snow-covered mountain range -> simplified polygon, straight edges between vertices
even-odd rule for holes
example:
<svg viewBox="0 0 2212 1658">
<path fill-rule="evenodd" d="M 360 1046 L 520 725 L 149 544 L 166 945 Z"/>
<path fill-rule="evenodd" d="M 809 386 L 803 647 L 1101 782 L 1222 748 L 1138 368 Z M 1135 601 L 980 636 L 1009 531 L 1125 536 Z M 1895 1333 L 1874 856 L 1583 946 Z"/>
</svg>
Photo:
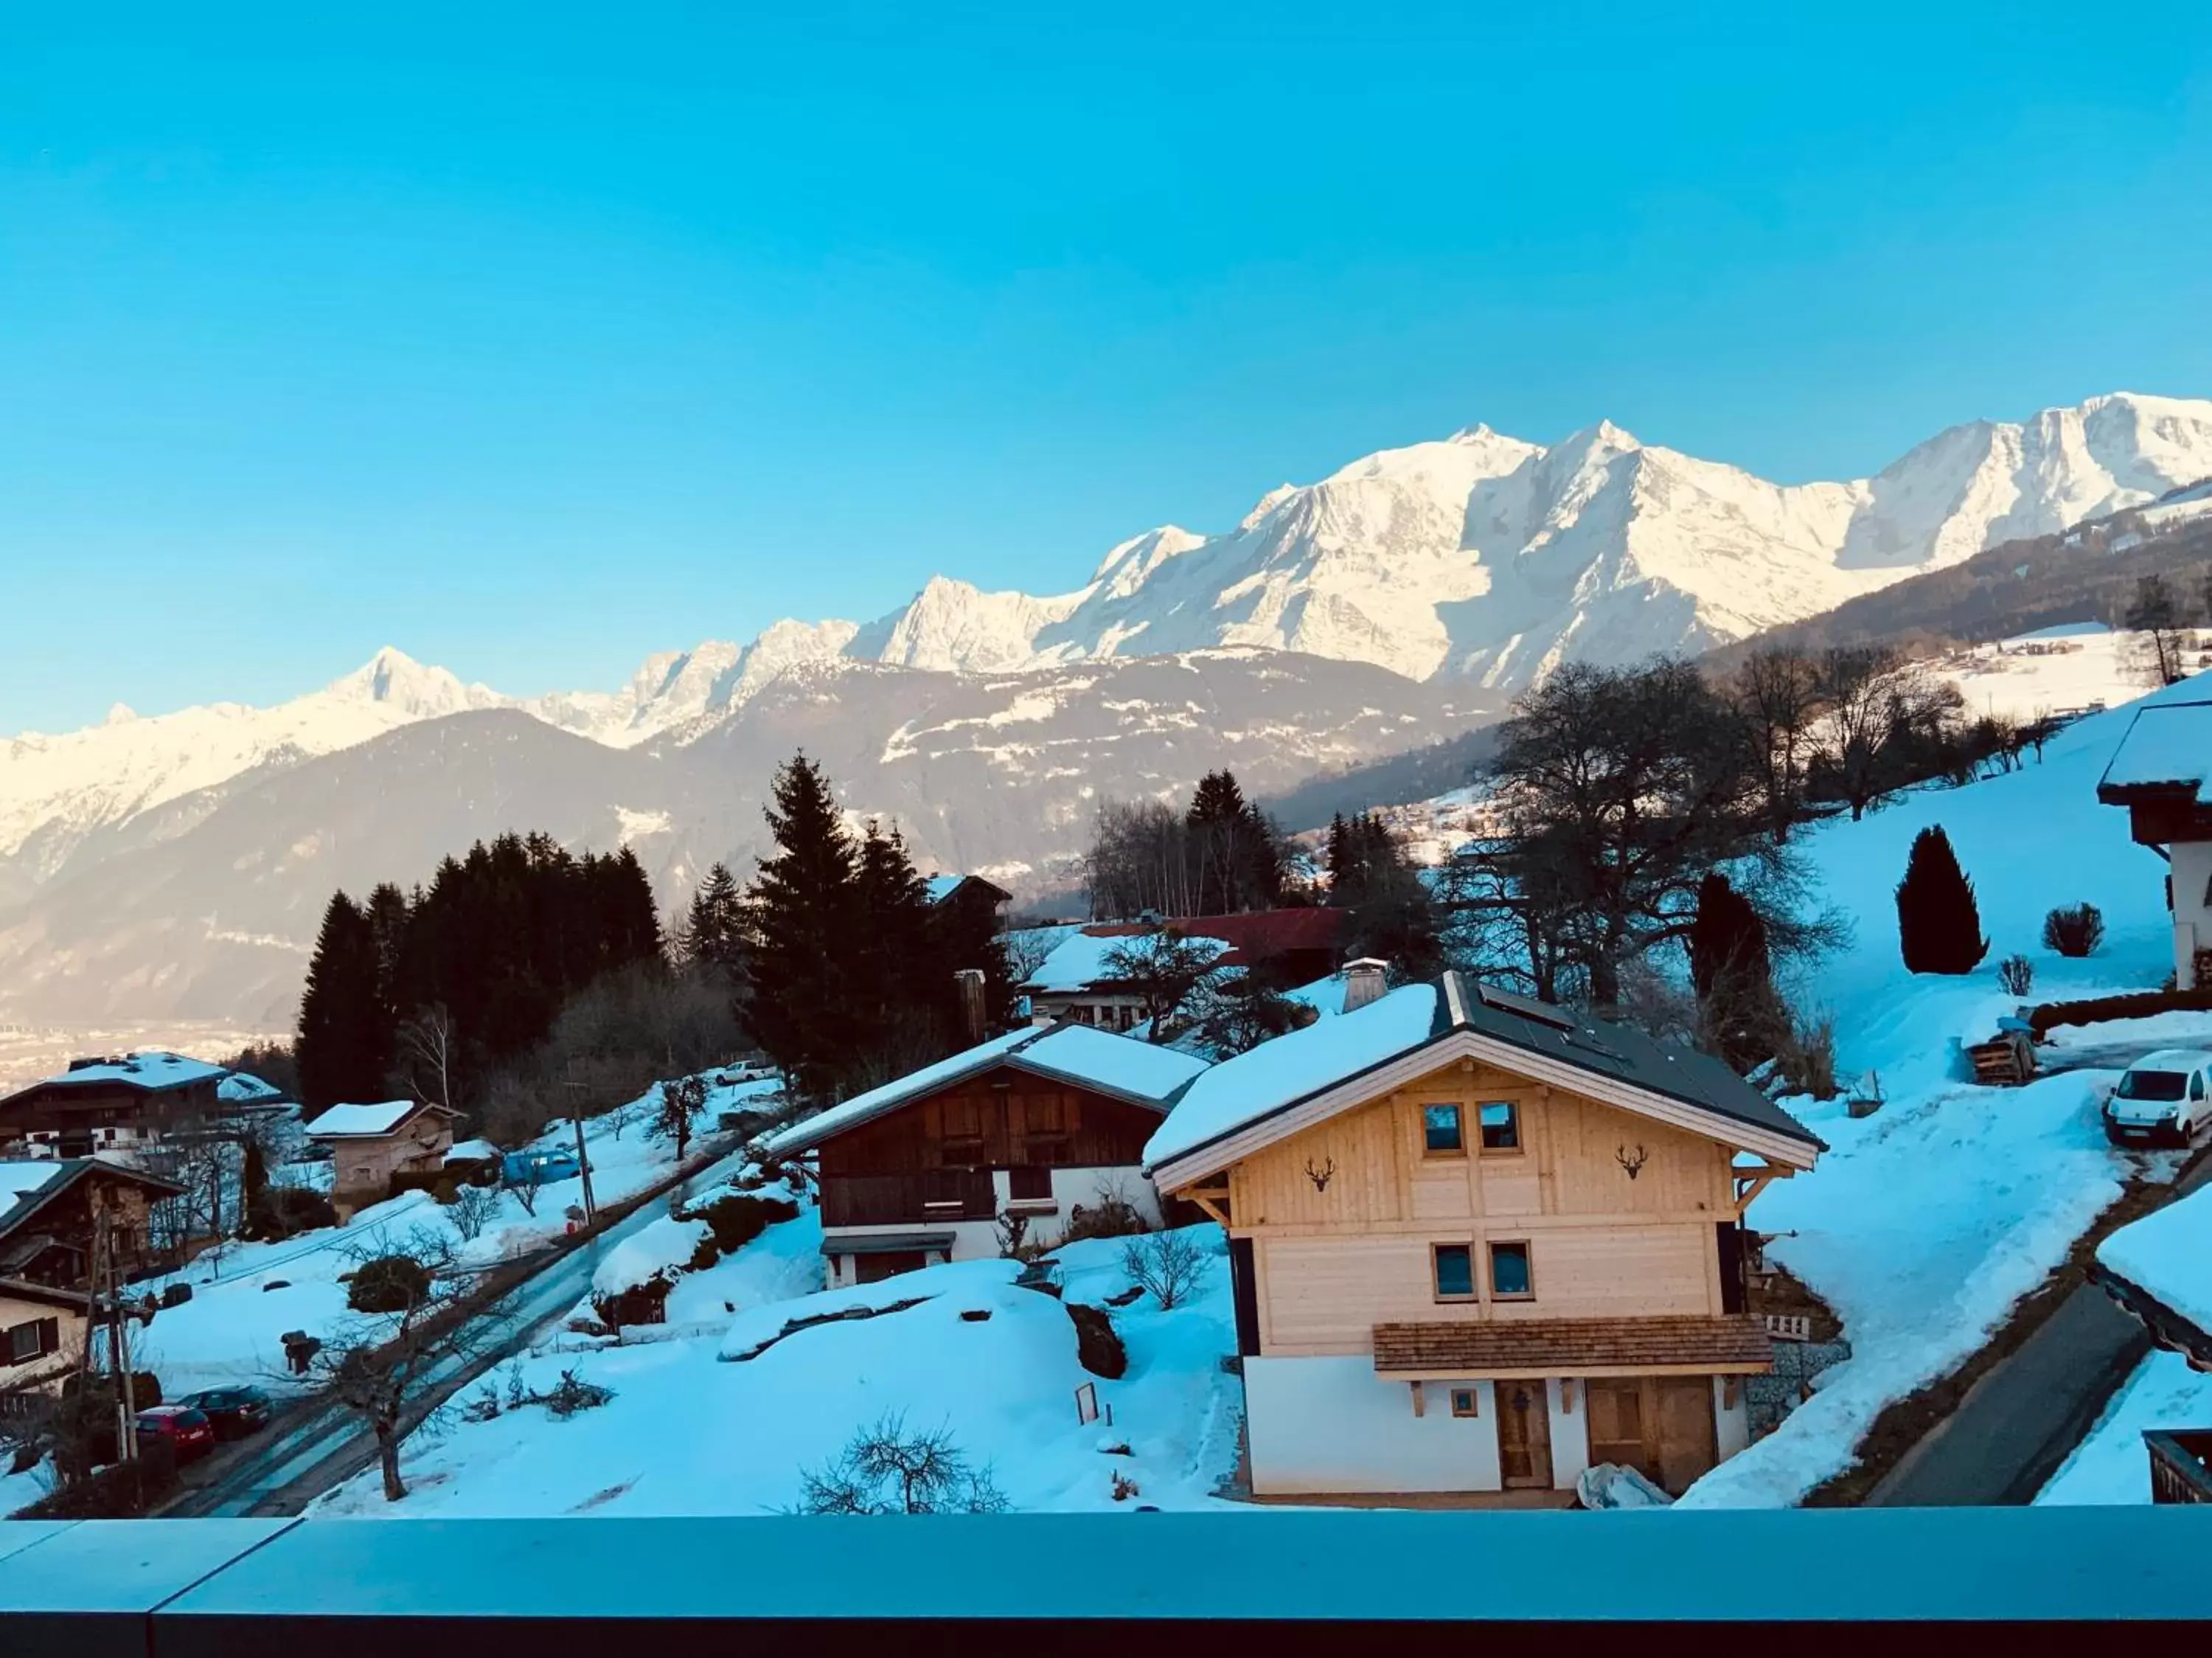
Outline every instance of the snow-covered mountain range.
<svg viewBox="0 0 2212 1658">
<path fill-rule="evenodd" d="M 387 649 L 332 685 L 270 709 L 222 704 L 143 719 L 119 705 L 104 724 L 58 737 L 29 734 L 0 743 L 0 952 L 24 970 L 40 895 L 116 857 L 180 838 L 259 783 L 429 722 L 507 710 L 605 749 L 665 756 L 728 747 L 730 729 L 773 730 L 850 756 L 860 809 L 900 813 L 939 858 L 1042 869 L 1054 850 L 1039 837 L 1077 808 L 1052 792 L 1146 729 L 1146 698 L 1109 691 L 1097 670 L 1162 657 L 1200 682 L 1192 709 L 1243 704 L 1259 674 L 1249 651 L 1283 651 L 1273 721 L 1244 720 L 1236 762 L 1293 782 L 1299 770 L 1375 757 L 1443 734 L 1568 659 L 1620 661 L 1729 642 L 2008 540 L 2166 498 L 2174 515 L 2199 509 L 2191 488 L 2212 479 L 2212 402 L 2117 393 L 2011 424 L 1978 422 L 1939 434 L 1868 479 L 1783 485 L 1638 440 L 1607 422 L 1547 447 L 1474 426 L 1443 440 L 1369 454 L 1315 484 L 1270 491 L 1233 530 L 1208 537 L 1165 525 L 1113 546 L 1082 586 L 1050 596 L 986 592 L 942 575 L 875 622 L 781 620 L 744 645 L 716 641 L 649 658 L 623 688 L 520 700 Z M 975 680 L 976 710 L 945 725 L 964 764 L 990 754 L 967 797 L 886 688 L 944 707 L 943 675 Z M 1180 788 L 1224 753 L 1109 766 L 1121 787 Z M 1125 733 L 1064 701 L 1072 684 L 1134 710 Z M 771 689 L 781 698 L 773 721 L 745 720 Z M 690 849 L 711 860 L 750 835 L 732 820 L 731 844 Z M 591 801 L 592 822 L 631 802 Z M 1004 832 L 1028 808 L 1035 836 Z M 430 824 L 455 844 L 462 820 Z M 1316 658 L 1367 672 L 1325 675 Z M 773 759 L 748 737 L 747 764 Z"/>
</svg>

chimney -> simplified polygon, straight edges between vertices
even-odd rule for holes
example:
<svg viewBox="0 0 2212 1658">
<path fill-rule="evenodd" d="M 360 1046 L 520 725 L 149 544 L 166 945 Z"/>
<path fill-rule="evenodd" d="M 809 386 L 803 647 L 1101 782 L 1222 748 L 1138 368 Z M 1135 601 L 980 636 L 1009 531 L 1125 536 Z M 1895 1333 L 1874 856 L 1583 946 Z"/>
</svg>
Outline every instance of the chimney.
<svg viewBox="0 0 2212 1658">
<path fill-rule="evenodd" d="M 1378 959 L 1363 958 L 1346 964 L 1343 971 L 1346 984 L 1343 1011 L 1347 1014 L 1366 1006 L 1380 998 L 1386 991 L 1388 963 Z"/>
<path fill-rule="evenodd" d="M 955 972 L 963 1029 L 967 1041 L 972 1045 L 984 1040 L 985 996 L 985 974 L 981 969 L 965 968 Z"/>
</svg>

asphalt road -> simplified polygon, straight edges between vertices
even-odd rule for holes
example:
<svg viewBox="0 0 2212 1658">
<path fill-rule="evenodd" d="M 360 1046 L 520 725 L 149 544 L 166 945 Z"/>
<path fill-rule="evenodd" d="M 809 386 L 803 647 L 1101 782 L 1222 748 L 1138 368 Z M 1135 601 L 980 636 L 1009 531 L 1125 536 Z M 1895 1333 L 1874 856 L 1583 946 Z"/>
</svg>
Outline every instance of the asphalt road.
<svg viewBox="0 0 2212 1658">
<path fill-rule="evenodd" d="M 1954 1411 L 1919 1442 L 1868 1496 L 1869 1506 L 2017 1505 L 2030 1502 L 2098 1420 L 2108 1401 L 2151 1350 L 2152 1342 L 2140 1322 L 2092 1283 L 2073 1290 L 2025 1342 L 1972 1387 Z M 2200 1157 L 2172 1187 L 2178 1198 L 2212 1182 L 2212 1157 Z"/>
<path fill-rule="evenodd" d="M 289 1516 L 301 1512 L 310 1501 L 376 1460 L 374 1436 L 353 1411 L 313 1397 L 280 1412 L 264 1433 L 226 1450 L 203 1470 L 187 1476 L 188 1484 L 161 1512 L 166 1518 Z M 410 1426 L 502 1362 L 550 1335 L 586 1295 L 599 1263 L 622 1241 L 665 1214 L 672 1192 L 687 1197 L 729 1176 L 728 1157 L 708 1164 L 667 1191 L 649 1198 L 609 1229 L 556 1256 L 471 1324 L 464 1351 L 428 1373 L 409 1417 Z"/>
</svg>

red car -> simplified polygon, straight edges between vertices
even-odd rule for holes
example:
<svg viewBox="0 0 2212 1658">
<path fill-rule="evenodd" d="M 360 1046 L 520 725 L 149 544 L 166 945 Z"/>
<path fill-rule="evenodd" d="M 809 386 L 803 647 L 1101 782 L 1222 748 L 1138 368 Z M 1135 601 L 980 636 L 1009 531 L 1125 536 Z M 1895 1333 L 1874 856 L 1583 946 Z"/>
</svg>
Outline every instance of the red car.
<svg viewBox="0 0 2212 1658">
<path fill-rule="evenodd" d="M 149 1437 L 161 1437 L 169 1442 L 179 1464 L 204 1455 L 214 1448 L 216 1439 L 214 1426 L 204 1411 L 179 1405 L 167 1405 L 148 1407 L 137 1417 L 137 1430 L 143 1441 Z"/>
</svg>

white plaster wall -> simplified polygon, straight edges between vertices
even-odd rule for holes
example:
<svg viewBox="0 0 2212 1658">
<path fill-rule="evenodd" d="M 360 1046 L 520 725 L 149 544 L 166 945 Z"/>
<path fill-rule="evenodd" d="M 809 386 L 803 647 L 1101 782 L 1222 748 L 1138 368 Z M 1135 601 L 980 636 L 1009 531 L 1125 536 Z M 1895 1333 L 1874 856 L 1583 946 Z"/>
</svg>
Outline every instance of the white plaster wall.
<svg viewBox="0 0 2212 1658">
<path fill-rule="evenodd" d="M 1495 1490 L 1501 1488 L 1496 1434 L 1496 1398 L 1489 1381 L 1426 1383 L 1425 1415 L 1415 1417 L 1410 1385 L 1378 1380 L 1369 1356 L 1279 1358 L 1248 1357 L 1243 1361 L 1248 1432 L 1254 1490 L 1258 1496 L 1317 1493 Z M 1480 1414 L 1473 1418 L 1454 1417 L 1449 1410 L 1449 1390 L 1455 1386 L 1477 1388 Z"/>
<path fill-rule="evenodd" d="M 1589 1466 L 1586 1400 L 1581 1380 L 1552 1378 L 1546 1382 L 1553 1469 L 1553 1486 L 1556 1490 L 1575 1490 L 1578 1477 Z M 1567 1395 L 1571 1387 L 1571 1403 Z"/>
<path fill-rule="evenodd" d="M 1076 1204 L 1095 1208 L 1103 1192 L 1115 1192 L 1127 1199 L 1156 1228 L 1164 1219 L 1158 1196 L 1153 1185 L 1134 1168 L 1121 1167 L 1054 1168 L 1051 1185 L 1055 1211 L 1031 1214 L 1028 1240 L 1049 1247 L 1061 1240 Z M 837 1240 L 848 1237 L 920 1233 L 951 1234 L 953 1240 L 949 1259 L 957 1261 L 999 1257 L 1002 1245 L 995 1220 L 963 1220 L 946 1222 L 922 1222 L 839 1228 L 825 1233 L 823 1246 L 831 1288 L 846 1287 L 856 1282 L 850 1257 L 840 1252 Z M 994 1200 L 1003 1214 L 1012 1200 L 1010 1172 L 1001 1169 L 994 1172 Z"/>
<path fill-rule="evenodd" d="M 2212 943 L 2212 905 L 2207 905 L 2208 888 L 2212 887 L 2212 842 L 2181 842 L 2170 846 L 2177 986 L 2185 989 L 2193 987 L 2193 950 Z"/>
<path fill-rule="evenodd" d="M 1746 1398 L 1747 1390 L 1740 1379 L 1717 1376 L 1712 1379 L 1717 1457 L 1723 1463 L 1747 1448 L 1751 1439 Z M 1730 1381 L 1735 1381 L 1734 1405 L 1728 1404 Z"/>
<path fill-rule="evenodd" d="M 879 1235 L 921 1233 L 937 1234 L 951 1234 L 953 1240 L 947 1259 L 960 1260 L 995 1257 L 1000 1253 L 994 1222 L 965 1220 L 948 1222 L 906 1223 L 840 1228 L 825 1232 L 822 1247 L 830 1288 L 846 1288 L 858 1283 L 854 1256 L 839 1247 L 841 1240 Z M 931 1264 L 936 1264 L 934 1250 Z"/>
</svg>

